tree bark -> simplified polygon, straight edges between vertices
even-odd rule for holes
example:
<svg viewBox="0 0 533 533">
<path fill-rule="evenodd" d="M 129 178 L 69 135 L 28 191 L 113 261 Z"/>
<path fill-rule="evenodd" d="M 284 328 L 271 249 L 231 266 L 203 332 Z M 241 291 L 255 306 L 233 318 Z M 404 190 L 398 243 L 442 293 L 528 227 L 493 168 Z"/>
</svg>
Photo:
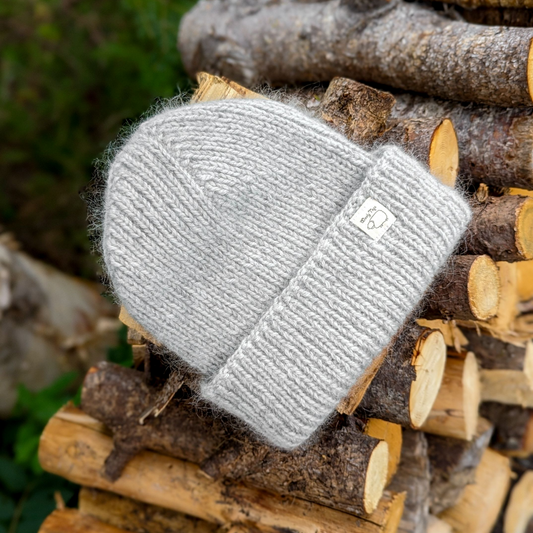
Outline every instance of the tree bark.
<svg viewBox="0 0 533 533">
<path fill-rule="evenodd" d="M 203 0 L 181 20 L 179 46 L 185 66 L 191 76 L 202 70 L 223 75 L 247 86 L 266 81 L 279 84 L 329 80 L 336 76 L 343 76 L 362 81 L 370 81 L 456 100 L 481 102 L 502 106 L 531 106 L 528 65 L 531 37 L 527 29 L 483 27 L 449 19 L 426 6 L 401 2 L 392 2 L 373 9 L 360 3 L 338 1 L 309 3 L 286 1 L 280 3 L 264 2 L 252 6 L 243 1 L 228 3 L 217 0 Z"/>
<path fill-rule="evenodd" d="M 208 521 L 220 524 L 241 523 L 255 525 L 264 533 L 278 533 L 286 528 L 295 533 L 343 533 L 347 531 L 358 533 L 380 533 L 386 531 L 392 515 L 389 501 L 396 495 L 390 494 L 383 498 L 375 513 L 366 518 L 352 515 L 296 498 L 292 498 L 287 506 L 287 501 L 277 495 L 240 485 L 228 484 L 211 480 L 201 472 L 197 465 L 153 452 L 142 452 L 128 464 L 124 476 L 112 482 L 102 475 L 105 459 L 109 454 L 113 445 L 111 438 L 97 429 L 98 422 L 76 409 L 68 408 L 66 420 L 62 410 L 50 420 L 41 437 L 39 452 L 40 463 L 45 470 L 85 486 L 106 490 L 146 503 L 189 514 Z"/>
<path fill-rule="evenodd" d="M 463 494 L 457 504 L 439 514 L 439 518 L 450 524 L 456 533 L 489 533 L 494 525 L 505 500 L 510 485 L 511 473 L 509 459 L 488 448 L 484 452 L 475 474 L 475 483 L 466 487 Z"/>
<path fill-rule="evenodd" d="M 404 511 L 398 529 L 398 533 L 425 533 L 427 528 L 429 511 L 430 466 L 428 458 L 428 446 L 424 433 L 405 428 L 403 437 L 402 458 L 399 469 L 389 488 L 392 491 L 407 491 Z"/>
<path fill-rule="evenodd" d="M 467 185 L 471 183 L 485 183 L 494 187 L 515 187 L 533 190 L 533 112 L 532 108 L 514 109 L 452 102 L 405 93 L 395 93 L 396 103 L 392 111 L 391 120 L 429 119 L 434 120 L 442 120 L 447 117 L 452 121 L 457 135 L 459 148 L 459 174 L 461 181 Z"/>
<path fill-rule="evenodd" d="M 429 459 L 431 466 L 431 472 L 430 509 L 433 514 L 437 514 L 457 503 L 467 485 L 475 482 L 475 471 L 483 455 L 489 444 L 493 431 L 493 427 L 486 419 L 481 419 L 475 436 L 471 442 L 463 440 L 427 434 Z"/>
<path fill-rule="evenodd" d="M 428 292 L 422 314 L 422 318 L 433 319 L 487 320 L 495 316 L 498 310 L 500 295 L 500 284 L 498 268 L 489 256 L 452 256 L 445 268 L 436 278 Z"/>
<path fill-rule="evenodd" d="M 423 431 L 433 434 L 467 440 L 472 440 L 478 425 L 478 415 L 480 399 L 480 392 L 479 373 L 475 356 L 471 351 L 466 354 L 448 354 L 443 380 L 430 414 L 422 427 Z"/>
<path fill-rule="evenodd" d="M 533 258 L 533 198 L 517 196 L 504 196 L 500 197 L 490 197 L 484 202 L 472 202 L 473 217 L 461 248 L 461 252 L 473 255 L 479 255 L 488 254 L 493 260 L 507 262 L 520 261 Z"/>
<path fill-rule="evenodd" d="M 82 487 L 79 493 L 78 504 L 79 510 L 82 514 L 91 516 L 109 525 L 138 533 L 221 533 L 218 525 L 168 509 L 163 508 L 155 505 L 151 505 L 107 491 L 86 487 Z"/>
<path fill-rule="evenodd" d="M 406 327 L 389 347 L 384 362 L 366 392 L 356 412 L 360 416 L 378 418 L 409 427 L 419 428 L 423 424 L 430 412 L 442 380 L 446 358 L 446 348 L 442 333 L 413 324 Z"/>
<path fill-rule="evenodd" d="M 431 173 L 438 177 L 442 182 L 451 187 L 455 187 L 459 166 L 459 150 L 457 137 L 453 123 L 447 118 L 420 117 L 397 120 L 393 119 L 389 120 L 389 129 L 381 136 L 381 141 L 399 144 L 413 156 L 427 165 L 430 169 Z"/>
<path fill-rule="evenodd" d="M 517 345 L 508 343 L 487 335 L 483 335 L 475 330 L 464 329 L 463 333 L 468 341 L 468 348 L 475 353 L 480 368 L 490 370 L 510 370 L 525 373 L 530 381 L 533 389 L 533 341 L 529 341 L 523 345 Z"/>
<path fill-rule="evenodd" d="M 511 7 L 481 7 L 474 9 L 458 9 L 459 13 L 464 20 L 471 23 L 493 26 L 533 27 L 533 12 L 529 8 Z M 501 0 L 505 2 L 507 0 Z"/>
<path fill-rule="evenodd" d="M 533 409 L 516 406 L 510 406 L 493 402 L 486 402 L 481 405 L 480 411 L 481 415 L 491 421 L 494 426 L 494 437 L 491 444 L 493 448 L 500 451 L 508 456 L 517 457 L 527 457 L 533 453 Z"/>
<path fill-rule="evenodd" d="M 158 389 L 146 384 L 141 373 L 108 363 L 101 363 L 87 374 L 82 391 L 82 405 L 85 412 L 106 424 L 114 434 L 114 451 L 106 461 L 106 473 L 110 479 L 117 479 L 128 461 L 141 450 L 149 449 L 202 465 L 203 471 L 215 479 L 224 478 L 238 480 L 282 494 L 292 495 L 355 513 L 372 512 L 381 496 L 387 476 L 388 460 L 387 444 L 360 431 L 353 417 L 336 417 L 309 446 L 290 452 L 285 452 L 259 442 L 245 431 L 237 429 L 239 423 L 212 416 L 207 406 L 203 406 L 194 398 L 188 399 L 181 390 L 181 397 L 170 402 L 160 417 L 147 417 L 142 425 L 138 422 L 147 405 L 153 405 Z"/>
<path fill-rule="evenodd" d="M 336 77 L 330 83 L 320 103 L 319 109 L 322 119 L 348 138 L 357 143 L 369 146 L 383 134 L 387 126 L 387 122 L 395 102 L 394 97 L 389 93 L 375 89 L 347 78 Z"/>
</svg>

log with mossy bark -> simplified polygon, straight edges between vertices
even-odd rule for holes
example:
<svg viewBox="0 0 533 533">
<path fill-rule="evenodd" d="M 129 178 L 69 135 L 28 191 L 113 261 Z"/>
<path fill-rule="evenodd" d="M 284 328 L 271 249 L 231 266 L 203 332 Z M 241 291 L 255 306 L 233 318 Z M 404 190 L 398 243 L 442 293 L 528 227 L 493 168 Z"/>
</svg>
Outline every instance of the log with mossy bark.
<svg viewBox="0 0 533 533">
<path fill-rule="evenodd" d="M 485 419 L 480 418 L 474 438 L 470 441 L 427 434 L 429 460 L 431 465 L 430 509 L 433 514 L 437 514 L 457 503 L 467 485 L 475 482 L 475 471 L 492 437 L 493 427 L 491 423 Z"/>
<path fill-rule="evenodd" d="M 391 121 L 426 120 L 443 120 L 447 118 L 453 122 L 458 141 L 459 151 L 459 174 L 462 183 L 466 185 L 473 183 L 485 183 L 493 187 L 517 187 L 525 189 L 533 189 L 533 111 L 531 107 L 519 109 L 460 103 L 406 93 L 394 92 L 396 102 L 391 114 Z"/>
<path fill-rule="evenodd" d="M 442 333 L 412 324 L 405 327 L 388 348 L 384 361 L 361 401 L 356 412 L 359 416 L 379 418 L 408 427 L 418 428 L 423 425 L 431 410 L 439 389 L 443 376 L 446 358 L 446 348 Z"/>
<path fill-rule="evenodd" d="M 474 436 L 478 423 L 480 398 L 481 394 L 479 376 L 479 371 L 475 356 L 472 352 L 462 353 L 449 352 L 447 359 L 442 383 L 430 413 L 422 427 L 423 432 L 466 440 L 471 440 Z"/>
<path fill-rule="evenodd" d="M 191 75 L 204 71 L 220 74 L 248 86 L 266 81 L 279 84 L 329 80 L 336 76 L 344 76 L 362 81 L 370 81 L 456 100 L 481 102 L 502 106 L 531 106 L 530 82 L 532 77 L 530 66 L 531 32 L 526 29 L 485 27 L 451 19 L 423 5 L 396 1 L 388 2 L 296 2 L 288 0 L 276 3 L 264 1 L 251 7 L 245 0 L 229 3 L 218 0 L 202 0 L 182 19 L 179 37 L 179 46 L 186 69 Z"/>
<path fill-rule="evenodd" d="M 139 420 L 158 395 L 159 389 L 145 383 L 142 373 L 107 363 L 101 363 L 87 374 L 82 391 L 82 405 L 85 412 L 103 422 L 114 432 L 114 451 L 106 461 L 106 472 L 110 479 L 117 479 L 128 461 L 142 449 L 150 449 L 202 465 L 202 470 L 213 478 L 238 480 L 282 494 L 300 497 L 351 512 L 362 513 L 372 511 L 380 498 L 386 481 L 388 468 L 388 447 L 385 441 L 380 441 L 361 430 L 355 418 L 340 416 L 330 422 L 309 445 L 291 452 L 285 452 L 259 442 L 245 431 L 236 429 L 237 421 L 212 416 L 208 407 L 199 405 L 197 399 L 187 397 L 187 391 L 182 389 L 177 397 L 168 404 L 161 416 L 144 418 L 142 425 Z"/>
<path fill-rule="evenodd" d="M 402 495 L 387 493 L 370 516 L 357 516 L 291 497 L 289 506 L 287 500 L 275 494 L 238 484 L 230 484 L 212 480 L 202 472 L 197 465 L 158 453 L 146 451 L 133 458 L 126 468 L 123 476 L 113 482 L 103 475 L 105 459 L 112 450 L 113 443 L 104 426 L 95 419 L 72 407 L 67 407 L 55 415 L 47 424 L 40 441 L 39 454 L 40 463 L 45 470 L 84 486 L 106 490 L 146 503 L 185 513 L 221 525 L 245 523 L 254 526 L 266 533 L 275 533 L 287 528 L 296 533 L 343 533 L 348 530 L 357 533 L 381 533 L 391 530 L 391 522 L 398 513 L 398 503 L 403 506 Z"/>
</svg>

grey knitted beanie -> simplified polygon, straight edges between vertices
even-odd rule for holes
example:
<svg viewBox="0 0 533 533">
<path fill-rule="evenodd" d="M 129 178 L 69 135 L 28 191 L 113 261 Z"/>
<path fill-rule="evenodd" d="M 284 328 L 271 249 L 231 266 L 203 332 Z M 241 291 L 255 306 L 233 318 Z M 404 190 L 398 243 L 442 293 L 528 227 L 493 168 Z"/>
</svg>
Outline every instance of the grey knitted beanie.
<svg viewBox="0 0 533 533">
<path fill-rule="evenodd" d="M 256 433 L 282 448 L 291 449 L 305 442 L 324 421 L 413 310 L 465 230 L 472 213 L 459 193 L 439 183 L 423 166 L 396 147 L 385 147 L 368 153 L 327 126 L 292 107 L 266 99 L 220 101 L 187 105 L 160 113 L 141 124 L 111 163 L 105 195 L 103 238 L 104 259 L 116 295 L 134 319 L 175 354 L 203 374 L 202 397 L 245 421 Z"/>
</svg>

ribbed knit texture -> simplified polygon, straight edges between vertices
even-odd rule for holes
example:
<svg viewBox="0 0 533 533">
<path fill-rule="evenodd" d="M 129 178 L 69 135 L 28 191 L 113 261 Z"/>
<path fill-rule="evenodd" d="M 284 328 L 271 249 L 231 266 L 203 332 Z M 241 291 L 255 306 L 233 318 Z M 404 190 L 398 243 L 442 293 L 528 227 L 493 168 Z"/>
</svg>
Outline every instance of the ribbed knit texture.
<svg viewBox="0 0 533 533">
<path fill-rule="evenodd" d="M 132 316 L 171 350 L 206 376 L 201 395 L 247 422 L 260 435 L 282 448 L 292 448 L 304 442 L 323 422 L 412 311 L 466 228 L 471 212 L 459 193 L 441 184 L 419 164 L 397 148 L 389 147 L 369 154 L 322 123 L 286 105 L 266 100 L 232 100 L 190 105 L 161 113 L 142 124 L 116 157 L 110 169 L 105 201 L 103 250 L 106 264 L 116 294 Z M 349 220 L 367 198 L 374 198 L 398 218 L 377 243 Z"/>
</svg>

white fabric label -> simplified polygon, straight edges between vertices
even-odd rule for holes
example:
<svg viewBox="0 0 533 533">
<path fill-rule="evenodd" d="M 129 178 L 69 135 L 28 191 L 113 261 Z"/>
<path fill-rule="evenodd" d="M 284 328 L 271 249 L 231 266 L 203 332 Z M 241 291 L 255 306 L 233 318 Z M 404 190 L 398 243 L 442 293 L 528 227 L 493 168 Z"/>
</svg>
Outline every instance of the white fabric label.
<svg viewBox="0 0 533 533">
<path fill-rule="evenodd" d="M 374 241 L 378 241 L 384 234 L 396 221 L 396 217 L 384 206 L 372 198 L 367 198 L 361 206 L 351 218 L 350 221 L 371 237 Z"/>
</svg>

